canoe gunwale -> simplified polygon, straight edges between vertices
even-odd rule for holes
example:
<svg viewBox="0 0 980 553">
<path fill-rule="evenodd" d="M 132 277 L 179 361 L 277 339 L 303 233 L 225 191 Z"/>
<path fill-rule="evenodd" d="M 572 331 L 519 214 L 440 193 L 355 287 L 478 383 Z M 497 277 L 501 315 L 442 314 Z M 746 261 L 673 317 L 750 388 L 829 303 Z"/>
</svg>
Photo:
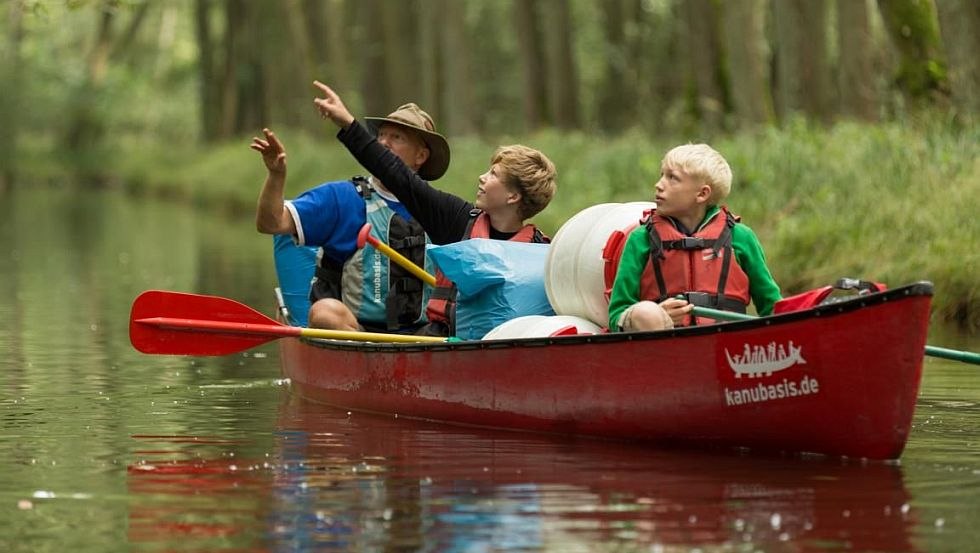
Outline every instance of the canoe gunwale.
<svg viewBox="0 0 980 553">
<path fill-rule="evenodd" d="M 910 284 L 875 293 L 857 296 L 803 310 L 738 321 L 719 322 L 711 325 L 675 328 L 670 330 L 633 332 L 620 332 L 604 334 L 522 338 L 498 340 L 471 340 L 451 342 L 389 343 L 352 341 L 300 337 L 299 340 L 308 345 L 320 348 L 366 352 L 381 351 L 390 353 L 421 351 L 430 352 L 542 347 L 549 346 L 656 340 L 747 330 L 818 317 L 832 316 L 911 296 L 933 296 L 934 286 L 930 281 L 919 281 Z"/>
</svg>

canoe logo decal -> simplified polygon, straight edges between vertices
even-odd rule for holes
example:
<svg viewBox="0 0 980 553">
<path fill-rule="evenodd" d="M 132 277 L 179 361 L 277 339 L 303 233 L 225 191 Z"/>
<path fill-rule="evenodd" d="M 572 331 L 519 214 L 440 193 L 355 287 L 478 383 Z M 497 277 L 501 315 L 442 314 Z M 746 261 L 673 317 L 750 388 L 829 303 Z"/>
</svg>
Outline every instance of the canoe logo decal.
<svg viewBox="0 0 980 553">
<path fill-rule="evenodd" d="M 801 353 L 801 347 L 795 346 L 791 339 L 786 345 L 770 342 L 768 346 L 744 344 L 743 352 L 734 355 L 725 348 L 725 354 L 729 365 L 737 378 L 747 377 L 754 378 L 765 376 L 770 376 L 775 373 L 799 364 L 807 364 Z"/>
</svg>

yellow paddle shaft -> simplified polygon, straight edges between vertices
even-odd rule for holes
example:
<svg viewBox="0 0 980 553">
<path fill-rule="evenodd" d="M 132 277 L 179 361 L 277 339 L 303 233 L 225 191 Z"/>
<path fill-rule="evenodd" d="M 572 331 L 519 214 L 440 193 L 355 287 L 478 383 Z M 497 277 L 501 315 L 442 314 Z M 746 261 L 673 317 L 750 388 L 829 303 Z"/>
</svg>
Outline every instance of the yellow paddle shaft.
<svg viewBox="0 0 980 553">
<path fill-rule="evenodd" d="M 436 280 L 434 276 L 428 273 L 410 260 L 406 258 L 386 244 L 378 240 L 372 236 L 368 236 L 367 241 L 374 247 L 424 282 L 431 286 L 435 286 Z"/>
<path fill-rule="evenodd" d="M 326 329 L 308 328 L 302 328 L 299 333 L 302 337 L 341 340 L 363 341 L 376 342 L 392 342 L 407 343 L 430 342 L 446 342 L 447 338 L 444 337 L 378 333 L 359 331 L 347 331 Z"/>
</svg>

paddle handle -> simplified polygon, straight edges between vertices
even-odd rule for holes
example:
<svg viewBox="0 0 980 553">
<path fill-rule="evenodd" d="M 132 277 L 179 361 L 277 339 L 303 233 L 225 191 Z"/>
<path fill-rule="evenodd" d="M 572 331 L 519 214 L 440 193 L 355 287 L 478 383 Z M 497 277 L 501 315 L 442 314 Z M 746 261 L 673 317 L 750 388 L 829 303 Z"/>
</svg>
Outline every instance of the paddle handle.
<svg viewBox="0 0 980 553">
<path fill-rule="evenodd" d="M 925 350 L 926 355 L 934 357 L 957 361 L 973 364 L 980 365 L 980 353 L 971 352 L 926 345 Z"/>
<path fill-rule="evenodd" d="M 358 247 L 363 247 L 365 243 L 368 243 L 421 280 L 431 286 L 435 286 L 436 282 L 435 277 L 393 249 L 370 234 L 371 224 L 367 223 L 360 230 L 358 236 Z"/>
<path fill-rule="evenodd" d="M 926 345 L 925 348 L 925 355 L 940 358 L 962 362 L 971 364 L 980 365 L 980 353 L 971 352 Z M 697 306 L 694 306 L 692 312 L 697 316 L 701 316 L 718 320 L 731 321 L 737 321 L 748 320 L 758 318 L 752 315 Z"/>
</svg>

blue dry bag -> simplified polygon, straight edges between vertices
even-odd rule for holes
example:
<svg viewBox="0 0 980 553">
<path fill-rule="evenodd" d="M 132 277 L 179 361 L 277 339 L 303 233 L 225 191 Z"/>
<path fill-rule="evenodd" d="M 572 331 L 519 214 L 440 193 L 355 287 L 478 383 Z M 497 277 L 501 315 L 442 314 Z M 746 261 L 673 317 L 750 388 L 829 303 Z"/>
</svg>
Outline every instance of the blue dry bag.
<svg viewBox="0 0 980 553">
<path fill-rule="evenodd" d="M 276 271 L 284 301 L 291 317 L 290 324 L 306 327 L 310 303 L 309 298 L 311 283 L 315 273 L 316 261 L 318 248 L 307 246 L 297 246 L 290 235 L 274 235 L 274 255 Z"/>
<path fill-rule="evenodd" d="M 488 332 L 503 322 L 526 315 L 554 315 L 546 294 L 544 279 L 544 268 L 549 245 L 482 239 L 471 239 L 451 244 L 427 247 L 427 252 L 447 278 L 455 283 L 458 291 L 456 315 L 456 336 L 463 339 L 480 339 Z"/>
</svg>

